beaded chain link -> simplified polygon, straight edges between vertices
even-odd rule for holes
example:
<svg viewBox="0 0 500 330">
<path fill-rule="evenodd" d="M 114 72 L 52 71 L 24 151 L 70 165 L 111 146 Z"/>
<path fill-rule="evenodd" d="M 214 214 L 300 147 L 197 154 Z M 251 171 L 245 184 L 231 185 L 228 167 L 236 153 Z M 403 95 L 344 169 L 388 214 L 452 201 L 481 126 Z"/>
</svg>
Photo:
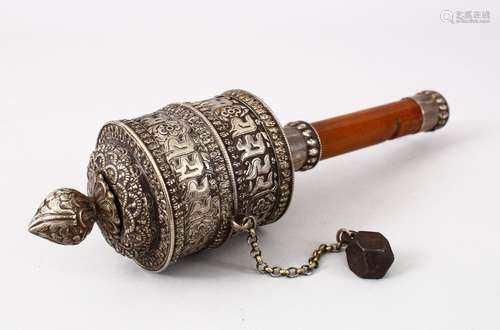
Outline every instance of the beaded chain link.
<svg viewBox="0 0 500 330">
<path fill-rule="evenodd" d="M 237 230 L 246 231 L 248 234 L 247 241 L 251 249 L 250 254 L 255 260 L 256 264 L 256 268 L 260 273 L 269 275 L 273 277 L 284 277 L 293 278 L 312 274 L 319 266 L 319 262 L 322 256 L 327 253 L 334 253 L 341 252 L 349 243 L 353 239 L 357 233 L 354 231 L 343 229 L 338 230 L 336 237 L 337 242 L 330 244 L 321 244 L 313 252 L 307 263 L 299 267 L 290 267 L 272 266 L 267 263 L 264 259 L 258 242 L 258 238 L 256 229 L 257 225 L 254 216 L 248 216 L 243 219 L 242 224 L 233 223 L 233 225 Z"/>
</svg>

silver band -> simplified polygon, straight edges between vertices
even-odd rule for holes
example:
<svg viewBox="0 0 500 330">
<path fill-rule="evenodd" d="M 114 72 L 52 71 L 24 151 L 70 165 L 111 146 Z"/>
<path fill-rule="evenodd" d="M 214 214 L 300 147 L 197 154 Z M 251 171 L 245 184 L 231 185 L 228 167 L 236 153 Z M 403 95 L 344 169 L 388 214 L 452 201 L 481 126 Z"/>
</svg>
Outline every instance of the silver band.
<svg viewBox="0 0 500 330">
<path fill-rule="evenodd" d="M 445 98 L 439 93 L 434 91 L 427 90 L 418 93 L 411 97 L 420 107 L 422 112 L 423 119 L 421 129 L 420 127 L 420 132 L 434 131 L 441 128 L 445 126 L 448 120 L 449 116 L 449 107 Z"/>
<path fill-rule="evenodd" d="M 284 128 L 285 134 L 289 143 L 291 151 L 293 164 L 295 171 L 304 171 L 312 169 L 319 161 L 321 157 L 321 144 L 319 136 L 313 127 L 308 123 L 304 121 L 295 121 L 287 124 Z"/>
</svg>

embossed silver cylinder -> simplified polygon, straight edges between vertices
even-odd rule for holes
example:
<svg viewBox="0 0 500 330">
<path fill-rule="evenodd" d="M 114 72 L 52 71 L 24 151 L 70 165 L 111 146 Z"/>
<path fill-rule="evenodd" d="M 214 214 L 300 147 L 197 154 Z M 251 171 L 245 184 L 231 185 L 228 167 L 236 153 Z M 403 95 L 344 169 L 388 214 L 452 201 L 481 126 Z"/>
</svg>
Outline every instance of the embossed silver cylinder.
<svg viewBox="0 0 500 330">
<path fill-rule="evenodd" d="M 282 129 L 272 112 L 261 100 L 249 93 L 241 90 L 232 90 L 214 98 L 199 102 L 171 104 L 155 112 L 135 119 L 110 122 L 102 128 L 89 165 L 89 187 L 93 187 L 96 174 L 101 173 L 116 199 L 120 221 L 114 224 L 102 217 L 96 221 L 107 240 L 118 252 L 132 258 L 140 265 L 148 270 L 159 271 L 180 258 L 208 247 L 219 247 L 233 234 L 232 222 L 250 214 L 256 216 L 260 225 L 272 223 L 281 217 L 289 205 L 293 187 L 293 168 L 288 144 Z"/>
</svg>

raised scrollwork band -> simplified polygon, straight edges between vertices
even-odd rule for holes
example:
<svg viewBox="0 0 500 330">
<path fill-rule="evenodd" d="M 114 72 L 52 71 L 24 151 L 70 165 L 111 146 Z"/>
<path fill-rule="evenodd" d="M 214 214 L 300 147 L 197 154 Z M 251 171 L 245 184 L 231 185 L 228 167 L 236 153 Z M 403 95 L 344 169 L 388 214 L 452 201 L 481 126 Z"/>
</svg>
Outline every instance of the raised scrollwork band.
<svg viewBox="0 0 500 330">
<path fill-rule="evenodd" d="M 254 195 L 251 207 L 247 208 L 246 215 L 251 214 L 257 218 L 257 223 L 261 225 L 268 224 L 277 221 L 286 211 L 290 203 L 292 195 L 294 179 L 293 174 L 293 167 L 289 145 L 284 132 L 274 114 L 266 104 L 251 93 L 241 90 L 232 90 L 224 93 L 223 95 L 237 101 L 242 105 L 248 108 L 257 115 L 256 122 L 257 126 L 261 126 L 264 131 L 262 136 L 266 136 L 270 139 L 268 141 L 273 152 L 268 154 L 271 158 L 274 155 L 276 163 L 276 168 L 274 173 L 276 188 L 267 188 L 267 192 L 262 192 L 257 196 Z M 275 197 L 276 199 L 273 209 L 268 217 L 267 209 Z M 274 166 L 274 160 L 270 163 Z M 262 181 L 262 177 L 256 179 Z"/>
</svg>

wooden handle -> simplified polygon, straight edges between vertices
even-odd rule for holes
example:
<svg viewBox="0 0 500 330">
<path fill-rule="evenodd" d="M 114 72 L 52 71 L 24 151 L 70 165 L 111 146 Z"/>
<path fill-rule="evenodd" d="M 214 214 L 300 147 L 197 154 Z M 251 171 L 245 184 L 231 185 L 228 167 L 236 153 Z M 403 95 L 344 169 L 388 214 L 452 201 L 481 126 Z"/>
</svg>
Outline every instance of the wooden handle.
<svg viewBox="0 0 500 330">
<path fill-rule="evenodd" d="M 423 120 L 422 113 L 418 104 L 412 99 L 405 99 L 398 102 L 395 102 L 348 114 L 315 122 L 311 124 L 319 135 L 321 142 L 321 159 L 325 159 L 392 139 L 416 133 L 420 130 Z"/>
<path fill-rule="evenodd" d="M 441 116 L 445 119 L 439 122 L 439 106 L 443 105 L 444 110 L 449 111 L 444 97 L 435 92 L 423 94 L 430 97 L 430 100 L 420 100 L 422 97 L 405 98 L 399 101 L 340 116 L 311 123 L 319 136 L 321 143 L 321 159 L 325 159 L 393 139 L 423 131 L 434 130 L 445 125 L 448 116 L 447 112 Z M 431 118 L 427 113 L 431 110 L 435 118 Z M 432 120 L 433 125 L 429 125 L 428 120 Z M 438 111 L 434 111 L 436 107 Z"/>
<path fill-rule="evenodd" d="M 302 121 L 290 123 L 284 128 L 290 145 L 295 170 L 307 170 L 313 168 L 319 160 L 325 159 L 380 143 L 385 141 L 420 132 L 431 131 L 441 128 L 446 124 L 449 114 L 448 104 L 442 95 L 433 91 L 424 91 L 410 97 L 405 98 L 399 101 L 336 117 L 314 122 L 310 124 Z"/>
</svg>

